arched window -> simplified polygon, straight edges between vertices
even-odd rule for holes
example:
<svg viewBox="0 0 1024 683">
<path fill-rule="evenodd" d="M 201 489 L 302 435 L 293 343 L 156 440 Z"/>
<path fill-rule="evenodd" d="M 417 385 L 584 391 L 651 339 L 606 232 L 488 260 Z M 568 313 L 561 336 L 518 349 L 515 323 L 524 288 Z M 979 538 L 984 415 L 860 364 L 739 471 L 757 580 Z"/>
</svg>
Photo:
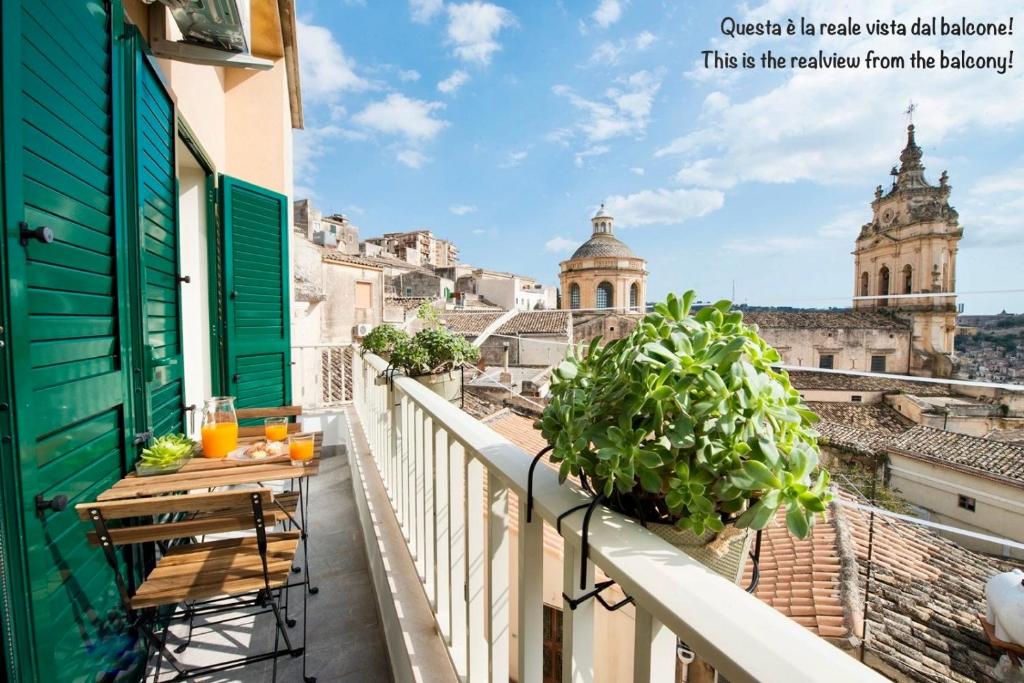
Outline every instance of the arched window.
<svg viewBox="0 0 1024 683">
<path fill-rule="evenodd" d="M 908 264 L 903 267 L 903 293 L 908 294 L 912 293 L 913 285 L 913 270 L 911 265 Z"/>
<path fill-rule="evenodd" d="M 890 272 L 887 266 L 882 266 L 878 275 L 878 295 L 887 295 L 890 290 Z M 883 307 L 888 306 L 888 298 L 883 298 L 878 300 L 878 306 Z"/>
<path fill-rule="evenodd" d="M 869 296 L 869 275 L 866 271 L 862 273 L 861 280 L 861 287 L 860 296 Z"/>
<path fill-rule="evenodd" d="M 639 298 L 639 291 L 638 284 L 634 282 L 631 284 L 629 292 L 629 305 L 631 310 L 637 310 L 639 306 L 638 300 Z"/>
<path fill-rule="evenodd" d="M 569 293 L 570 303 L 570 309 L 580 309 L 580 288 L 578 284 L 574 283 L 570 287 Z"/>
<path fill-rule="evenodd" d="M 613 288 L 611 284 L 607 282 L 603 282 L 598 285 L 596 292 L 596 308 L 610 308 L 614 305 L 613 296 Z"/>
</svg>

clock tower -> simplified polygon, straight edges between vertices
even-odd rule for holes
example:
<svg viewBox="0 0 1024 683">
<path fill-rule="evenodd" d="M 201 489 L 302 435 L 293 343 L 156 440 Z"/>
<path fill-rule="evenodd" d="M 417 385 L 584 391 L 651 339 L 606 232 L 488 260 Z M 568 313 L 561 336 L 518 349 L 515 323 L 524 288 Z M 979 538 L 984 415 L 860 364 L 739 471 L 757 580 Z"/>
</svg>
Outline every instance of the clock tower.
<svg viewBox="0 0 1024 683">
<path fill-rule="evenodd" d="M 878 185 L 872 205 L 872 219 L 862 227 L 854 250 L 855 262 L 854 309 L 886 310 L 913 323 L 911 373 L 916 375 L 946 377 L 952 374 L 957 309 L 955 291 L 957 245 L 963 233 L 958 220 L 958 213 L 949 203 L 951 188 L 944 170 L 936 187 L 925 180 L 921 148 L 916 144 L 913 124 L 908 126 L 907 144 L 900 154 L 900 166 L 892 169 L 893 182 L 887 193 Z"/>
</svg>

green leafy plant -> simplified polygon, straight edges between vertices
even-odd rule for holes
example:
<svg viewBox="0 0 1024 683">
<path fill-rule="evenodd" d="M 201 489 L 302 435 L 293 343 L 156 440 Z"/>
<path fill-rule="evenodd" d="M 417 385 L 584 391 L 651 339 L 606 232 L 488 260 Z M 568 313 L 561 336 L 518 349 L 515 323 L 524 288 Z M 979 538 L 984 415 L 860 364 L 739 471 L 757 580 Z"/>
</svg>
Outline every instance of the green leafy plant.
<svg viewBox="0 0 1024 683">
<path fill-rule="evenodd" d="M 374 353 L 388 360 L 392 366 L 401 370 L 410 376 L 416 376 L 448 372 L 468 362 L 475 362 L 479 357 L 479 350 L 471 344 L 462 336 L 454 333 L 443 327 L 439 325 L 422 330 L 410 338 L 403 330 L 383 325 L 374 328 L 364 339 L 362 345 L 363 351 Z"/>
<path fill-rule="evenodd" d="M 195 443 L 183 434 L 161 436 L 155 439 L 151 445 L 143 450 L 140 457 L 140 464 L 149 468 L 165 468 L 173 466 L 182 460 L 191 457 L 194 453 Z"/>
<path fill-rule="evenodd" d="M 409 335 L 402 329 L 383 324 L 377 326 L 363 338 L 361 345 L 363 352 L 367 352 L 387 358 L 391 355 L 396 347 L 409 342 Z"/>
<path fill-rule="evenodd" d="M 816 514 L 824 512 L 830 499 L 828 472 L 818 469 L 817 436 L 811 426 L 818 417 L 804 405 L 785 372 L 771 368 L 781 358 L 725 300 L 691 314 L 694 291 L 679 297 L 672 295 L 654 308 L 628 337 L 601 346 L 598 340 L 574 352 L 554 370 L 550 401 L 538 425 L 552 449 L 550 459 L 559 465 L 561 480 L 572 474 L 606 497 L 610 506 L 644 521 L 671 522 L 698 535 L 722 531 L 729 522 L 743 528 L 762 529 L 784 507 L 789 531 L 801 539 L 808 535 Z"/>
</svg>

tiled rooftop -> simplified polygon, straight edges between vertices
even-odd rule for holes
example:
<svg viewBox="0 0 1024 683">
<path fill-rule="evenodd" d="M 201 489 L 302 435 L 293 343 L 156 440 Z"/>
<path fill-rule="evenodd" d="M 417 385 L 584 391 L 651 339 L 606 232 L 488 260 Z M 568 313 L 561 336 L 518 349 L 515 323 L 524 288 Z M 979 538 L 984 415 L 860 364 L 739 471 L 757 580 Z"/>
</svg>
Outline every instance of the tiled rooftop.
<svg viewBox="0 0 1024 683">
<path fill-rule="evenodd" d="M 571 315 L 570 311 L 535 311 L 521 313 L 516 315 L 499 327 L 498 334 L 554 334 L 567 335 L 570 325 Z"/>
<path fill-rule="evenodd" d="M 389 296 L 385 298 L 385 306 L 398 306 L 407 311 L 417 308 L 425 302 L 433 302 L 437 300 L 429 297 L 405 297 Z"/>
<path fill-rule="evenodd" d="M 479 312 L 447 311 L 442 314 L 442 322 L 444 326 L 453 332 L 465 335 L 479 335 L 492 323 L 498 319 L 504 313 L 500 311 L 488 311 Z"/>
<path fill-rule="evenodd" d="M 1024 487 L 1024 446 L 920 426 L 915 426 L 892 441 L 891 448 L 942 462 L 956 468 L 999 477 Z"/>
<path fill-rule="evenodd" d="M 823 444 L 860 454 L 872 455 L 883 451 L 892 442 L 895 437 L 909 429 L 914 424 L 887 404 L 846 403 L 842 402 L 808 402 L 807 406 L 822 418 L 815 426 Z"/>
<path fill-rule="evenodd" d="M 343 253 L 333 249 L 321 248 L 322 257 L 324 261 L 342 264 L 373 268 L 378 270 L 382 268 L 381 264 L 371 258 L 348 254 Z"/>
<path fill-rule="evenodd" d="M 910 330 L 910 323 L 876 311 L 745 311 L 742 316 L 745 323 L 757 325 L 761 328 L 788 328 L 855 329 L 859 328 L 872 329 Z"/>
<path fill-rule="evenodd" d="M 949 385 L 942 383 L 917 381 L 879 375 L 862 375 L 837 372 L 827 372 L 823 371 L 787 369 L 790 380 L 794 387 L 800 390 L 823 390 L 906 393 L 921 396 L 948 396 L 952 393 Z"/>
</svg>

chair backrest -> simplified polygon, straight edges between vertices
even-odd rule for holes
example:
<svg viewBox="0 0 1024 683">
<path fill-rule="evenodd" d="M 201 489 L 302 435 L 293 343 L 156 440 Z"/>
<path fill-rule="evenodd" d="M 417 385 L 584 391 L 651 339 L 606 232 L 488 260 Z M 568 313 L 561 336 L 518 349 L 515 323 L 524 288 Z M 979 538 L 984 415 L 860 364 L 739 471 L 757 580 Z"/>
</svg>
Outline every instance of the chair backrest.
<svg viewBox="0 0 1024 683">
<path fill-rule="evenodd" d="M 105 526 L 107 521 L 134 518 L 145 519 L 167 514 L 188 513 L 210 513 L 178 521 L 146 521 L 127 527 L 108 528 L 111 542 L 115 545 L 127 545 L 255 528 L 257 523 L 256 510 L 260 510 L 261 519 L 264 511 L 272 505 L 272 492 L 265 488 L 251 488 L 208 493 L 171 495 L 78 504 L 75 509 L 81 520 L 95 524 L 98 516 Z M 88 534 L 91 545 L 100 545 L 98 533 L 93 531 Z M 256 500 L 259 505 L 254 509 Z"/>
</svg>

